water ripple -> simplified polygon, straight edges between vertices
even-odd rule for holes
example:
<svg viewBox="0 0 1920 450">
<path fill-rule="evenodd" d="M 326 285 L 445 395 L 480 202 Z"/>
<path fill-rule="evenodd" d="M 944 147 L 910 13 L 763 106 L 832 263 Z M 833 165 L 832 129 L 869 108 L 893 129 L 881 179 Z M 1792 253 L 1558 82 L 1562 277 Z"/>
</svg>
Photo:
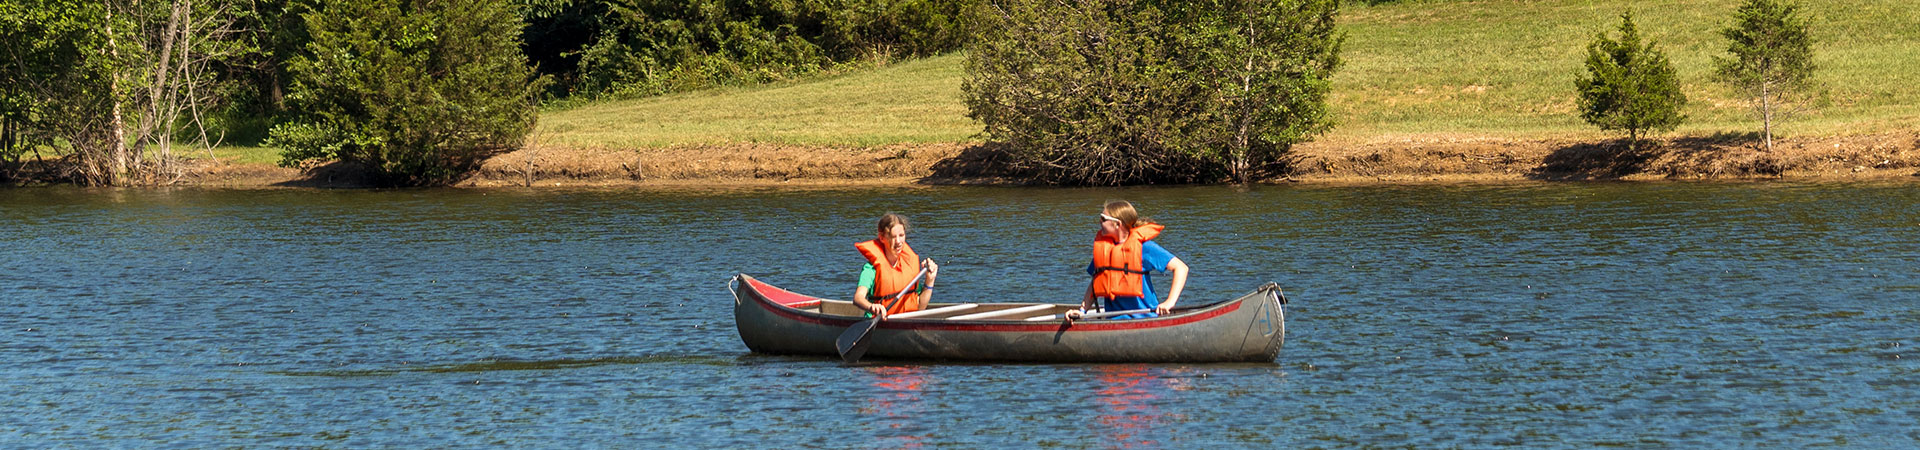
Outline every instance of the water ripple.
<svg viewBox="0 0 1920 450">
<path fill-rule="evenodd" d="M 304 447 L 1295 447 L 1907 447 L 1920 438 L 1920 353 L 1912 331 L 1920 317 L 1920 193 L 1907 184 L 1673 183 L 1564 183 L 1467 186 L 1060 189 L 959 188 L 670 191 L 524 190 L 299 191 L 0 189 L 0 260 L 15 262 L 0 278 L 0 406 L 0 446 L 151 447 L 299 446 Z M 1094 207 L 1109 198 L 1127 198 L 1170 227 L 1161 242 L 1196 269 L 1182 302 L 1218 301 L 1277 280 L 1291 297 L 1288 344 L 1275 364 L 1188 365 L 960 364 L 885 361 L 848 367 L 829 360 L 747 353 L 733 327 L 725 280 L 741 271 L 802 293 L 850 295 L 857 263 L 850 243 L 871 237 L 871 219 L 890 210 L 909 214 L 915 248 L 942 263 L 945 298 L 1072 302 L 1080 292 Z"/>
</svg>

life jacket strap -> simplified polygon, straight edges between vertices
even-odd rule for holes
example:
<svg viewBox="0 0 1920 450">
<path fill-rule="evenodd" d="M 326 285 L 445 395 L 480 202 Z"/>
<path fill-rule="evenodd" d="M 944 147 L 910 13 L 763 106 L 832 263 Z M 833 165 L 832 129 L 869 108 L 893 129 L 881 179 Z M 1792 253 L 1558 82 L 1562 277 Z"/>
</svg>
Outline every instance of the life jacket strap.
<svg viewBox="0 0 1920 450">
<path fill-rule="evenodd" d="M 1099 271 L 1115 271 L 1146 275 L 1151 273 L 1143 270 L 1136 270 L 1123 267 L 1116 267 L 1096 266 L 1095 269 Z"/>
</svg>

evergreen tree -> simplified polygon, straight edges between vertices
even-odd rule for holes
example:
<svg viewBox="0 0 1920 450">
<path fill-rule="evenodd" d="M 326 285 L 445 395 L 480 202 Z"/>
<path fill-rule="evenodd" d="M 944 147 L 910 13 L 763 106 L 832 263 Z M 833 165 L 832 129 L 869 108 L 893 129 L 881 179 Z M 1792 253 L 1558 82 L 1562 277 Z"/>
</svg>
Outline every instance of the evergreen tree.
<svg viewBox="0 0 1920 450">
<path fill-rule="evenodd" d="M 387 185 L 432 185 L 452 182 L 492 154 L 517 147 L 534 126 L 536 92 L 543 79 L 535 77 L 518 45 L 522 19 L 507 0 L 338 0 L 316 5 L 304 18 L 311 37 L 304 54 L 292 60 L 293 85 L 288 100 L 296 119 L 272 128 L 268 144 L 282 149 L 282 165 L 292 166 L 313 160 L 337 160 L 366 166 Z"/>
<path fill-rule="evenodd" d="M 1772 125 L 1777 113 L 1776 109 L 1792 92 L 1806 88 L 1815 66 L 1812 61 L 1811 39 L 1808 20 L 1798 13 L 1799 5 L 1775 0 L 1748 0 L 1735 13 L 1736 24 L 1719 32 L 1729 40 L 1728 57 L 1714 57 L 1718 78 L 1743 91 L 1751 98 L 1763 121 L 1763 131 L 1767 150 L 1772 150 Z"/>
<path fill-rule="evenodd" d="M 1579 96 L 1579 107 L 1584 120 L 1605 130 L 1626 130 L 1629 135 L 1629 149 L 1634 149 L 1646 131 L 1671 131 L 1687 118 L 1680 112 L 1687 100 L 1679 88 L 1674 70 L 1666 56 L 1650 42 L 1643 43 L 1630 11 L 1622 14 L 1618 40 L 1610 39 L 1603 31 L 1587 48 L 1586 76 L 1574 80 Z"/>
</svg>

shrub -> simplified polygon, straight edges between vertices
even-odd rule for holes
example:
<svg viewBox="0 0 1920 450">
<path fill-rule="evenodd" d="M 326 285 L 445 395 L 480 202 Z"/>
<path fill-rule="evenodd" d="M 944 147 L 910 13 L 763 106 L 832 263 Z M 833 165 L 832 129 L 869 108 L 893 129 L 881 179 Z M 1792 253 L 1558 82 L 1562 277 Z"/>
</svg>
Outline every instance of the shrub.
<svg viewBox="0 0 1920 450">
<path fill-rule="evenodd" d="M 977 40 L 969 46 L 964 90 L 971 117 L 983 122 L 988 139 L 1007 145 L 1016 163 L 1039 174 L 1043 181 L 1074 184 L 1107 184 L 1216 181 L 1229 177 L 1242 182 L 1277 167 L 1290 147 L 1330 128 L 1330 117 L 1325 102 L 1342 38 L 1334 29 L 1337 1 L 1301 0 L 1278 2 L 1217 0 L 1200 2 L 1108 0 L 1072 1 L 995 0 L 980 8 Z"/>
<path fill-rule="evenodd" d="M 1611 39 L 1603 32 L 1587 47 L 1586 76 L 1575 79 L 1581 117 L 1604 130 L 1624 130 L 1628 132 L 1630 150 L 1636 145 L 1646 131 L 1670 131 L 1683 122 L 1686 117 L 1679 112 L 1688 99 L 1680 90 L 1675 71 L 1666 56 L 1651 42 L 1643 42 L 1630 12 L 1622 14 L 1618 40 Z"/>
<path fill-rule="evenodd" d="M 481 160 L 495 152 L 518 146 L 535 121 L 535 94 L 541 80 L 534 77 L 519 49 L 520 18 L 505 0 L 354 0 L 326 2 L 304 16 L 311 39 L 304 54 L 292 61 L 293 84 L 288 102 L 296 119 L 273 128 L 268 144 L 282 149 L 282 165 L 295 166 L 311 160 L 335 160 L 367 166 L 381 182 L 397 185 L 447 184 L 470 170 Z"/>
<path fill-rule="evenodd" d="M 581 25 L 594 31 L 578 51 L 569 54 L 578 58 L 575 73 L 569 76 L 574 94 L 598 97 L 632 97 L 698 89 L 720 84 L 756 83 L 786 79 L 865 59 L 928 55 L 958 48 L 966 37 L 963 18 L 974 0 L 584 0 L 562 7 L 552 20 L 581 21 L 582 17 L 569 11 L 605 10 L 594 23 Z M 581 36 L 542 33 L 531 43 L 545 48 L 551 39 L 577 39 Z"/>
</svg>

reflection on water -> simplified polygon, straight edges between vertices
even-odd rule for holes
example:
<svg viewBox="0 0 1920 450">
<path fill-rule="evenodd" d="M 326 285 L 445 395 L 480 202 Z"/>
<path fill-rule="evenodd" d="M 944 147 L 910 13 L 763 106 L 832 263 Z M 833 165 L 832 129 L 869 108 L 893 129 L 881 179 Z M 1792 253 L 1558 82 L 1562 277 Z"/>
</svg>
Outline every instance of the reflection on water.
<svg viewBox="0 0 1920 450">
<path fill-rule="evenodd" d="M 341 377 L 385 376 L 411 372 L 444 373 L 566 369 L 610 365 L 639 364 L 688 364 L 725 366 L 734 364 L 731 359 L 711 356 L 669 355 L 654 355 L 642 357 L 619 357 L 584 359 L 569 359 L 530 361 L 486 361 L 470 363 L 413 365 L 403 363 L 403 367 L 348 370 L 299 371 L 270 371 L 266 373 L 290 376 L 318 376 Z"/>
<path fill-rule="evenodd" d="M 1907 448 L 1920 439 L 1920 264 L 1920 189 L 1913 184 L 1673 183 L 1571 183 L 1467 186 L 1072 189 L 960 188 L 648 192 L 497 189 L 353 191 L 0 189 L 0 403 L 0 447 L 656 448 L 1127 447 L 1202 448 L 1336 447 L 1839 447 Z M 836 360 L 749 354 L 734 328 L 726 281 L 741 272 L 807 295 L 844 295 L 860 262 L 850 243 L 871 238 L 871 219 L 888 210 L 909 215 L 915 249 L 942 262 L 941 298 L 953 301 L 1077 301 L 1084 289 L 1089 216 L 1114 197 L 1131 200 L 1170 229 L 1158 239 L 1194 268 L 1181 302 L 1225 301 L 1274 280 L 1289 293 L 1287 341 L 1276 364 L 1166 365 L 937 364 L 848 368 Z"/>
<path fill-rule="evenodd" d="M 877 388 L 868 400 L 868 406 L 862 409 L 862 420 L 877 421 L 891 430 L 881 433 L 886 436 L 879 446 L 889 448 L 920 448 L 926 436 L 926 428 L 918 425 L 918 420 L 928 412 L 922 398 L 923 392 L 934 382 L 927 368 L 920 366 L 879 366 L 856 369 L 872 379 L 871 386 Z"/>
<path fill-rule="evenodd" d="M 1102 426 L 1112 443 L 1121 448 L 1132 448 L 1136 446 L 1152 446 L 1158 444 L 1158 432 L 1164 425 L 1163 413 L 1157 408 L 1157 401 L 1166 390 L 1163 379 L 1151 374 L 1142 365 L 1097 366 L 1098 380 L 1105 386 L 1096 392 L 1098 401 L 1101 405 L 1096 421 Z"/>
</svg>

